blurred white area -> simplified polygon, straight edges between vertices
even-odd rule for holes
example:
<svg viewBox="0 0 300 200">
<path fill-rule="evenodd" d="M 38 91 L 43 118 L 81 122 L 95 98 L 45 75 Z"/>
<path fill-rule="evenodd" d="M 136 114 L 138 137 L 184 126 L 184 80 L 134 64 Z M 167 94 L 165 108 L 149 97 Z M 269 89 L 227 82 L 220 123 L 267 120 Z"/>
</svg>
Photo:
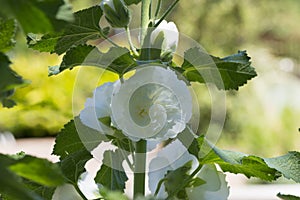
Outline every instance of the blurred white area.
<svg viewBox="0 0 300 200">
<path fill-rule="evenodd" d="M 16 141 L 12 133 L 8 132 L 2 132 L 4 133 L 0 133 L 0 153 L 7 154 L 13 152 L 16 147 Z"/>
<path fill-rule="evenodd" d="M 255 51 L 251 52 L 251 55 L 253 59 L 253 64 L 258 72 L 258 76 L 248 83 L 254 87 L 255 91 L 257 91 L 256 95 L 258 95 L 259 99 L 264 103 L 264 107 L 268 108 L 276 112 L 271 114 L 275 114 L 279 115 L 281 110 L 286 106 L 291 107 L 300 112 L 300 79 L 293 74 L 297 64 L 293 59 L 287 57 L 279 58 L 272 55 L 268 50 L 255 48 Z M 243 90 L 239 91 L 242 92 Z"/>
<path fill-rule="evenodd" d="M 59 161 L 59 157 L 51 154 L 55 143 L 55 139 L 51 138 L 39 138 L 17 139 L 17 141 L 11 133 L 6 132 L 4 133 L 0 133 L 0 153 L 5 154 L 14 154 L 18 153 L 22 151 L 29 155 L 35 156 L 41 158 L 45 158 L 53 162 L 57 162 Z"/>
<path fill-rule="evenodd" d="M 292 59 L 288 58 L 282 58 L 279 62 L 280 69 L 287 72 L 293 72 L 295 65 L 294 61 Z"/>
<path fill-rule="evenodd" d="M 75 189 L 74 188 L 71 184 L 66 184 L 61 186 L 56 189 L 54 194 L 52 198 L 52 200 L 82 200 L 82 198 L 77 194 Z"/>
<path fill-rule="evenodd" d="M 241 185 L 234 187 L 232 186 L 230 189 L 230 193 L 229 200 L 279 200 L 279 198 L 275 196 L 279 193 L 284 194 L 289 194 L 293 195 L 300 196 L 300 184 L 291 185 L 289 184 L 267 184 L 263 185 Z"/>
</svg>

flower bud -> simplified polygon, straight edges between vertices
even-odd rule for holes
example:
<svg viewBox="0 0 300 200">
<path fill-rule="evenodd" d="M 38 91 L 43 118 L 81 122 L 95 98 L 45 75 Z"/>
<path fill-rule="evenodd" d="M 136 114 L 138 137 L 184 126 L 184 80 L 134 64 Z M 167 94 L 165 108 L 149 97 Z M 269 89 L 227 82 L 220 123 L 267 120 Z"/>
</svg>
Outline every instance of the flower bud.
<svg viewBox="0 0 300 200">
<path fill-rule="evenodd" d="M 100 6 L 105 15 L 105 17 L 112 27 L 119 28 L 127 27 L 130 21 L 130 14 L 128 9 L 126 5 L 123 1 L 124 0 L 103 0 L 100 4 Z"/>
<path fill-rule="evenodd" d="M 175 23 L 171 22 L 166 22 L 168 21 L 163 20 L 155 30 L 154 29 L 151 35 L 151 43 L 154 44 L 157 39 L 158 41 L 158 37 L 160 37 L 163 35 L 160 33 L 163 33 L 164 40 L 162 46 L 162 53 L 171 52 L 175 53 L 178 43 L 179 37 L 179 33 Z"/>
</svg>

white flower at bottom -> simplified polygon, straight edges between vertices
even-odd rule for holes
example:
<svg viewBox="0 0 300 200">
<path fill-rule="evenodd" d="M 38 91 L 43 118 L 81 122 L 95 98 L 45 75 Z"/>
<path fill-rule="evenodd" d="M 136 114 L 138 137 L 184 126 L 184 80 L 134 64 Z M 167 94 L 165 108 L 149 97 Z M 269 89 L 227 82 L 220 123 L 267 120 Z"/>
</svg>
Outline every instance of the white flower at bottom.
<svg viewBox="0 0 300 200">
<path fill-rule="evenodd" d="M 227 200 L 227 199 L 229 195 L 229 189 L 227 185 L 227 183 L 225 179 L 225 175 L 221 172 L 217 171 L 215 165 L 211 164 L 206 164 L 208 165 L 204 165 L 200 171 L 196 176 L 207 182 L 204 184 L 194 188 L 190 188 L 186 189 L 187 194 L 189 200 L 200 200 L 198 199 L 207 200 Z"/>
<path fill-rule="evenodd" d="M 153 160 L 151 160 L 149 167 L 149 188 L 152 194 L 154 194 L 156 190 L 158 182 L 164 177 L 168 170 L 175 170 L 180 167 L 181 167 L 189 161 L 192 161 L 193 165 L 191 171 L 195 170 L 196 166 L 198 162 L 194 156 L 188 153 L 187 149 L 184 146 L 180 141 L 177 140 L 161 150 Z M 202 185 L 192 188 L 187 188 L 186 191 L 189 200 L 226 200 L 229 195 L 229 189 L 227 183 L 225 179 L 225 175 L 221 172 L 217 171 L 215 165 L 211 164 L 207 164 L 202 167 L 197 176 L 206 182 Z M 158 193 L 157 198 L 160 199 L 166 199 L 168 195 L 167 194 L 164 185 L 162 185 Z"/>
<path fill-rule="evenodd" d="M 136 70 L 135 74 L 123 83 L 116 82 L 112 97 L 111 107 L 112 111 L 112 120 L 115 126 L 131 139 L 135 141 L 142 139 L 154 139 L 158 141 L 162 141 L 167 139 L 176 137 L 178 133 L 183 131 L 192 114 L 192 99 L 187 86 L 183 81 L 179 80 L 175 72 L 169 69 L 166 69 L 160 66 L 147 66 Z"/>
<path fill-rule="evenodd" d="M 156 190 L 157 186 L 159 182 L 164 176 L 167 172 L 169 170 L 174 170 L 182 166 L 188 162 L 189 161 L 193 161 L 193 163 L 196 163 L 196 159 L 194 155 L 189 154 L 184 146 L 179 140 L 176 140 L 170 144 L 159 151 L 159 152 L 155 158 L 151 160 L 149 167 L 149 188 L 152 194 L 154 194 Z M 157 198 L 160 199 L 166 199 L 167 197 L 167 192 L 166 194 L 164 185 L 162 185 L 158 193 Z"/>
</svg>

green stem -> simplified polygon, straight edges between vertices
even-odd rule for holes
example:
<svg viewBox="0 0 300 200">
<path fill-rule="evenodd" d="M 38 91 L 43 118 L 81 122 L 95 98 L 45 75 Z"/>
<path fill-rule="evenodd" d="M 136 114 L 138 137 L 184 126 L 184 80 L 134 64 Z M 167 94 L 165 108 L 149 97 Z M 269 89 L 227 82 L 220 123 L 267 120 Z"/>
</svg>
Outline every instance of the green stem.
<svg viewBox="0 0 300 200">
<path fill-rule="evenodd" d="M 149 11 L 149 19 L 153 18 L 152 17 L 152 1 L 150 2 Z"/>
<path fill-rule="evenodd" d="M 135 162 L 134 183 L 134 199 L 139 195 L 145 195 L 145 179 L 146 161 L 146 150 L 147 144 L 146 140 L 141 140 L 136 143 L 136 149 Z"/>
<path fill-rule="evenodd" d="M 124 78 L 123 75 L 119 77 L 121 84 L 125 83 L 124 82 Z"/>
<path fill-rule="evenodd" d="M 127 34 L 128 42 L 130 46 L 130 48 L 135 56 L 138 56 L 139 55 L 134 45 L 133 44 L 131 37 L 131 35 L 129 27 L 127 26 L 125 29 Z"/>
<path fill-rule="evenodd" d="M 161 179 L 158 184 L 156 189 L 155 192 L 154 196 L 157 196 L 161 187 L 163 183 L 163 182 L 167 180 L 166 178 L 162 179 Z"/>
<path fill-rule="evenodd" d="M 109 42 L 116 47 L 119 47 L 119 45 L 118 45 L 109 38 L 104 34 L 100 31 L 99 34 L 100 32 L 100 36 L 107 40 Z"/>
<path fill-rule="evenodd" d="M 80 195 L 83 200 L 88 200 L 85 196 L 81 191 L 77 184 L 74 184 L 74 187 L 79 195 Z"/>
<path fill-rule="evenodd" d="M 198 166 L 190 176 L 192 179 L 195 175 L 196 176 L 203 166 L 203 165 L 199 163 L 199 165 Z"/>
<path fill-rule="evenodd" d="M 156 9 L 155 16 L 154 14 L 155 19 L 157 19 L 159 12 L 161 8 L 161 0 L 158 0 L 157 6 Z"/>
<path fill-rule="evenodd" d="M 185 179 L 184 178 L 178 188 L 178 191 L 183 188 L 186 187 L 186 186 L 198 173 L 201 169 L 203 165 L 199 163 L 198 167 L 195 169 L 189 177 L 190 178 Z M 164 178 L 160 180 L 157 186 L 154 196 L 157 196 L 160 189 L 164 181 L 166 181 L 169 179 Z M 174 196 L 170 196 L 168 197 L 172 197 Z"/>
<path fill-rule="evenodd" d="M 150 8 L 151 0 L 142 0 L 141 17 L 141 36 L 140 40 L 141 46 L 142 46 L 144 39 L 146 35 L 149 22 L 149 12 Z"/>
<path fill-rule="evenodd" d="M 175 7 L 180 0 L 177 0 L 174 2 L 173 3 L 166 11 L 162 16 L 158 22 L 154 25 L 154 27 L 158 27 L 159 25 L 168 15 Z"/>
<path fill-rule="evenodd" d="M 121 153 L 123 157 L 132 171 L 133 171 L 133 165 L 128 158 L 124 153 L 123 150 L 125 149 L 121 142 L 120 143 L 117 139 L 117 144 L 120 148 L 121 146 Z"/>
</svg>

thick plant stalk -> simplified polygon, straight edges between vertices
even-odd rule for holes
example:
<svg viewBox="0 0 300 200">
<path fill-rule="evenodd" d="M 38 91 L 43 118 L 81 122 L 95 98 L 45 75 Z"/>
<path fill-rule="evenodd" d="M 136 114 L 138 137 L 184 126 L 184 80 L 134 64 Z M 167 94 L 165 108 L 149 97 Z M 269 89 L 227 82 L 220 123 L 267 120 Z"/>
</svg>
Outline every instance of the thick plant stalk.
<svg viewBox="0 0 300 200">
<path fill-rule="evenodd" d="M 147 141 L 145 140 L 141 140 L 136 143 L 136 152 L 134 164 L 135 164 L 134 181 L 134 199 L 139 195 L 145 195 L 145 174 L 146 168 L 146 151 Z"/>
<path fill-rule="evenodd" d="M 146 35 L 149 22 L 149 16 L 151 0 L 142 0 L 142 4 L 141 17 L 141 36 L 140 40 L 141 46 L 142 46 L 144 39 Z"/>
</svg>

